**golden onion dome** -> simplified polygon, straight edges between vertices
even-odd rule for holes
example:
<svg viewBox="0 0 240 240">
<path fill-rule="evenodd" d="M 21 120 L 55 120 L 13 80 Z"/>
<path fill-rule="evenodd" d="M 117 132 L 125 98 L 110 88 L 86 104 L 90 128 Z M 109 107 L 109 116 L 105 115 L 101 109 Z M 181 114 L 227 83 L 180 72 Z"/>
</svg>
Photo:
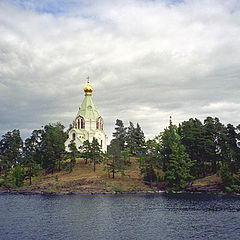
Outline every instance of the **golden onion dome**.
<svg viewBox="0 0 240 240">
<path fill-rule="evenodd" d="M 85 87 L 84 88 L 85 95 L 92 95 L 93 89 L 93 88 L 89 83 L 89 78 L 88 76 L 88 81 Z"/>
</svg>

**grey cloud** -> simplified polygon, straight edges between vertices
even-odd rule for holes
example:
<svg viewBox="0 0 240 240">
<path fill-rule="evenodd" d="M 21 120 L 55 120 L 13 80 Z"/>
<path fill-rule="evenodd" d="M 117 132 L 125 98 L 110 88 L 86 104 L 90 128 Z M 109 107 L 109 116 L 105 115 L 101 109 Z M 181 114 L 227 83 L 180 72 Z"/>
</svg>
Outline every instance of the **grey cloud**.
<svg viewBox="0 0 240 240">
<path fill-rule="evenodd" d="M 217 116 L 225 123 L 239 124 L 240 65 L 240 42 L 239 14 L 240 8 L 238 1 L 204 1 L 196 0 L 172 4 L 171 1 L 119 1 L 116 5 L 111 1 L 94 1 L 86 5 L 80 1 L 72 1 L 72 5 L 67 5 L 68 12 L 62 11 L 65 1 L 60 5 L 54 3 L 58 10 L 50 9 L 46 13 L 47 1 L 31 1 L 30 5 L 24 2 L 24 9 L 18 0 L 13 3 L 6 1 L 0 5 L 0 135 L 14 128 L 20 128 L 24 137 L 28 136 L 32 130 L 50 122 L 61 121 L 67 127 L 74 117 L 84 97 L 83 90 L 88 74 L 94 89 L 93 99 L 105 122 L 105 128 L 110 137 L 113 130 L 116 118 L 123 119 L 127 126 L 129 121 L 139 122 L 148 137 L 153 137 L 167 126 L 170 114 L 176 124 L 191 117 L 196 117 L 202 120 L 208 115 Z"/>
</svg>

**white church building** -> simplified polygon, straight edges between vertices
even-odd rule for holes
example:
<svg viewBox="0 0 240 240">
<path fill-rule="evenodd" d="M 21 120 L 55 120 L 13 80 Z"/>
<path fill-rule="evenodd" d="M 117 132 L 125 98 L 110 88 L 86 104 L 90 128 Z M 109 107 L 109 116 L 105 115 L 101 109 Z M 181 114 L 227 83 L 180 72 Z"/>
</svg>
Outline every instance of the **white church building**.
<svg viewBox="0 0 240 240">
<path fill-rule="evenodd" d="M 107 135 L 104 131 L 103 128 L 104 124 L 103 119 L 98 112 L 97 108 L 94 104 L 92 97 L 93 88 L 92 87 L 89 83 L 89 76 L 88 78 L 88 82 L 86 86 L 84 87 L 85 97 L 80 107 L 76 117 L 73 122 L 73 128 L 69 131 L 68 136 L 68 138 L 65 143 L 65 148 L 69 153 L 69 149 L 68 145 L 70 144 L 71 140 L 75 140 L 74 141 L 78 150 L 80 146 L 82 146 L 84 141 L 89 140 L 89 142 L 92 142 L 93 138 L 96 138 L 101 147 L 103 152 L 107 152 Z"/>
</svg>

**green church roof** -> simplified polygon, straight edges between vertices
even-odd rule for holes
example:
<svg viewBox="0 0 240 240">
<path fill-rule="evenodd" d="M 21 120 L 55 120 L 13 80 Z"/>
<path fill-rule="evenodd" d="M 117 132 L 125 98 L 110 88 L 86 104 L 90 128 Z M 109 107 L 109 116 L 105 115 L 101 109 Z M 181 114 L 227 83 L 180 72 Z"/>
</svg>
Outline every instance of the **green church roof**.
<svg viewBox="0 0 240 240">
<path fill-rule="evenodd" d="M 100 116 L 96 107 L 94 104 L 93 99 L 92 101 L 92 96 L 90 95 L 85 95 L 85 97 L 82 103 L 82 105 L 81 105 L 77 115 L 79 116 L 80 115 L 84 117 L 86 119 L 91 119 L 95 120 Z"/>
</svg>

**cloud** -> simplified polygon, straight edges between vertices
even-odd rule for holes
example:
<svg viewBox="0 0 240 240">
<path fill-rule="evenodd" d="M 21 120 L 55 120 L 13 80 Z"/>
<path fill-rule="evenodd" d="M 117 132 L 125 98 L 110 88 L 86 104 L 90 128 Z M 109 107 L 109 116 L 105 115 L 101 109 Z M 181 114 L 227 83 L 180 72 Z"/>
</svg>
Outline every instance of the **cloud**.
<svg viewBox="0 0 240 240">
<path fill-rule="evenodd" d="M 60 121 L 67 127 L 73 120 L 84 97 L 83 90 L 88 74 L 94 89 L 93 99 L 105 121 L 105 128 L 110 138 L 117 118 L 123 119 L 128 126 L 128 121 L 139 122 L 148 137 L 153 137 L 167 126 L 170 114 L 176 124 L 191 117 L 202 119 L 208 116 L 218 116 L 223 123 L 239 124 L 240 63 L 240 13 L 239 1 L 198 0 L 194 1 L 98 1 L 87 2 L 82 1 L 48 1 L 3 1 L 0 6 L 0 133 L 17 128 L 21 129 L 24 137 L 28 136 L 32 130 L 50 122 Z"/>
</svg>

